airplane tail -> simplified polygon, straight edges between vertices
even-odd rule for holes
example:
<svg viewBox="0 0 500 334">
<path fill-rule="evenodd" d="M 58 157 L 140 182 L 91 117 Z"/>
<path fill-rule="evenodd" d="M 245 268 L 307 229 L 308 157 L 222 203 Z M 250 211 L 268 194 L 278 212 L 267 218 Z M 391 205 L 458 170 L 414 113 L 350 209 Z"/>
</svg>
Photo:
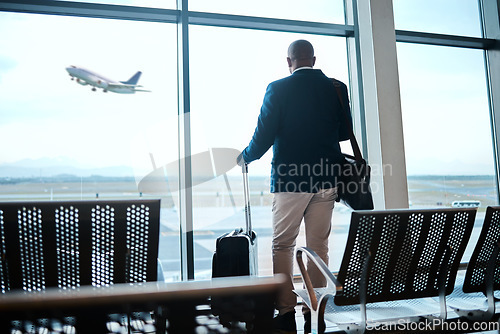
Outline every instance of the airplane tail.
<svg viewBox="0 0 500 334">
<path fill-rule="evenodd" d="M 139 71 L 133 75 L 129 80 L 125 81 L 121 81 L 121 83 L 129 85 L 136 85 L 142 73 L 143 72 Z"/>
</svg>

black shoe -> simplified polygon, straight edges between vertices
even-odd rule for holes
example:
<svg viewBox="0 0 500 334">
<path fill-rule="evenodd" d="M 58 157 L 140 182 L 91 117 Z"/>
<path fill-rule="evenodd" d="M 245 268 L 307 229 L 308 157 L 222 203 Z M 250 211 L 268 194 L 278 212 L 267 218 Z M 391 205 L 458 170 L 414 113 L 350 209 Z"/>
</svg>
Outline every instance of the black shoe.
<svg viewBox="0 0 500 334">
<path fill-rule="evenodd" d="M 311 333 L 311 313 L 309 312 L 304 314 L 304 321 L 305 319 L 304 326 L 304 334 Z M 319 324 L 319 333 L 324 333 L 326 329 L 326 325 L 324 321 Z"/>
<path fill-rule="evenodd" d="M 273 321 L 273 325 L 274 329 L 273 334 L 295 334 L 297 333 L 295 316 L 295 311 L 291 311 L 279 316 L 274 317 Z"/>
</svg>

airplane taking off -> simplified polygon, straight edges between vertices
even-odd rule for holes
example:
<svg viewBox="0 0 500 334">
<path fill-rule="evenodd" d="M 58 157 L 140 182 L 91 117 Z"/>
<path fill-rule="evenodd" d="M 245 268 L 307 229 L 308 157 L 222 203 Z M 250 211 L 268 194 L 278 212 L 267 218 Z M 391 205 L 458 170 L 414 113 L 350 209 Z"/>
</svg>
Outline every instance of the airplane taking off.
<svg viewBox="0 0 500 334">
<path fill-rule="evenodd" d="M 81 67 L 70 65 L 66 70 L 74 81 L 76 77 L 76 82 L 82 85 L 92 85 L 92 91 L 96 91 L 96 87 L 103 89 L 103 92 L 111 91 L 112 92 L 124 94 L 133 94 L 136 92 L 151 92 L 148 90 L 138 89 L 139 85 L 137 83 L 142 73 L 139 71 L 132 76 L 128 81 L 115 81 L 104 77 L 96 73 Z"/>
</svg>

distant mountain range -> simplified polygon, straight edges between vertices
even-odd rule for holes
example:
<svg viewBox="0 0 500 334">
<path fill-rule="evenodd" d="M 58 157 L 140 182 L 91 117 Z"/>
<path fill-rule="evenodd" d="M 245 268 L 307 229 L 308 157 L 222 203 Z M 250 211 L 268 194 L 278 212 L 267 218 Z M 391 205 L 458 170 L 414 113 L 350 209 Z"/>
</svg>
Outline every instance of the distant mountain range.
<svg viewBox="0 0 500 334">
<path fill-rule="evenodd" d="M 134 175 L 133 169 L 129 166 L 115 166 L 98 168 L 89 166 L 84 166 L 73 160 L 65 157 L 58 157 L 56 158 L 24 159 L 16 162 L 0 164 L 0 178 L 21 178 L 44 177 L 51 177 L 61 175 L 72 175 L 80 177 L 96 176 L 117 177 L 126 177 Z"/>
</svg>

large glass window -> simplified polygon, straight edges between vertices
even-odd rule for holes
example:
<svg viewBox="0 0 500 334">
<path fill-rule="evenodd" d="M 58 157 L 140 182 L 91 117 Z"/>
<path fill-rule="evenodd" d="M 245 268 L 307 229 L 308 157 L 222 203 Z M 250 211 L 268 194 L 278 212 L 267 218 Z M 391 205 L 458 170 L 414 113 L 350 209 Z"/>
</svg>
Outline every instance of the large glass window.
<svg viewBox="0 0 500 334">
<path fill-rule="evenodd" d="M 179 225 L 174 192 L 144 186 L 143 179 L 165 163 L 177 160 L 177 140 L 176 49 L 171 47 L 176 43 L 176 25 L 152 23 L 24 14 L 0 13 L 0 90 L 0 200 L 45 200 L 162 197 L 162 218 L 160 252 L 168 277 L 179 277 L 180 261 L 167 247 L 174 249 L 179 243 Z M 151 91 L 126 94 L 113 92 L 110 81 L 129 81 L 137 71 L 142 71 L 137 88 Z M 66 68 L 91 70 L 94 84 L 102 85 L 110 83 L 107 89 L 94 88 L 81 78 L 70 76 Z"/>
<path fill-rule="evenodd" d="M 395 28 L 399 30 L 405 30 L 455 35 L 459 35 L 477 37 L 481 37 L 481 26 L 479 6 L 479 0 L 394 0 L 393 3 L 394 12 Z"/>
<path fill-rule="evenodd" d="M 305 38 L 313 44 L 317 58 L 316 68 L 321 69 L 327 75 L 348 83 L 348 75 L 345 39 L 341 38 L 248 30 L 194 26 L 190 30 L 191 129 L 194 155 L 212 150 L 213 161 L 206 160 L 216 166 L 222 165 L 226 176 L 221 174 L 193 187 L 194 206 L 195 270 L 197 278 L 206 278 L 210 273 L 210 263 L 216 238 L 224 233 L 244 226 L 243 197 L 241 168 L 236 166 L 235 158 L 248 144 L 253 134 L 267 85 L 273 81 L 289 75 L 286 59 L 288 45 L 296 39 Z M 272 198 L 269 192 L 272 153 L 270 149 L 263 158 L 249 165 L 253 226 L 258 235 L 259 259 L 259 274 L 272 275 L 271 254 L 271 204 Z M 218 156 L 215 149 L 225 148 L 223 156 Z M 193 165 L 193 178 L 199 176 Z M 334 224 L 346 221 L 343 219 L 334 219 Z M 342 248 L 337 243 L 334 250 Z M 299 240 L 298 244 L 305 244 Z"/>
<path fill-rule="evenodd" d="M 345 24 L 344 15 L 343 0 L 311 0 L 307 1 L 293 0 L 275 0 L 271 1 L 263 0 L 254 0 L 250 2 L 242 0 L 214 0 L 210 1 L 202 0 L 189 0 L 189 11 L 207 12 L 253 16 L 319 22 Z"/>
<path fill-rule="evenodd" d="M 497 198 L 494 157 L 492 143 L 492 136 L 484 62 L 483 51 L 477 50 L 400 43 L 397 47 L 400 79 L 402 108 L 410 207 L 437 207 L 475 205 L 479 206 L 477 218 L 478 225 L 483 221 L 485 209 L 488 205 L 497 205 Z"/>
<path fill-rule="evenodd" d="M 179 202 L 179 163 L 177 53 L 176 24 L 10 13 L 0 12 L 0 143 L 0 200 L 39 200 L 155 197 L 162 199 L 160 256 L 167 279 L 180 280 L 180 246 L 179 207 L 187 204 Z M 316 67 L 349 85 L 346 40 L 340 37 L 190 25 L 189 32 L 190 132 L 192 151 L 195 278 L 210 278 L 212 256 L 217 236 L 244 225 L 241 169 L 235 165 L 235 157 L 248 144 L 254 131 L 265 91 L 269 83 L 288 75 L 286 52 L 289 44 L 300 37 L 310 40 L 315 47 L 317 59 Z M 410 207 L 480 205 L 477 220 L 481 223 L 486 205 L 497 204 L 497 190 L 483 51 L 399 43 L 398 54 Z M 393 0 L 396 29 L 477 37 L 481 36 L 478 0 Z M 344 0 L 278 1 L 189 0 L 189 11 L 344 24 Z M 258 235 L 260 275 L 271 275 L 271 196 L 269 192 L 271 152 L 249 166 L 253 225 Z M 330 268 L 338 271 L 349 227 L 350 211 L 338 203 L 335 208 L 330 246 Z M 176 9 L 176 0 L 89 0 L 77 6 L 93 3 Z M 85 69 L 94 73 L 96 87 L 71 73 L 71 69 Z M 138 85 L 134 94 L 114 92 L 113 84 Z M 303 229 L 297 244 L 305 244 Z M 136 84 L 138 70 L 142 74 Z"/>
</svg>

